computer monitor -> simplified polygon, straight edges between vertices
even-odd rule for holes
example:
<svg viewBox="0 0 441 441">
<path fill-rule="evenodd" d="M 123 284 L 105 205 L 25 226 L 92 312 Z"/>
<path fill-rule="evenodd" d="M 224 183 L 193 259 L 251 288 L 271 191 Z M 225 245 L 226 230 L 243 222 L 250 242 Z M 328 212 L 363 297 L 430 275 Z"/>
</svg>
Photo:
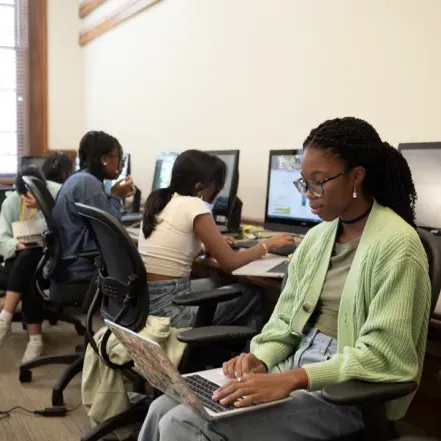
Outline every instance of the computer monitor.
<svg viewBox="0 0 441 441">
<path fill-rule="evenodd" d="M 416 219 L 417 226 L 432 230 L 441 231 L 441 142 L 424 142 L 420 143 L 405 143 L 399 144 L 398 149 L 402 154 L 406 160 L 412 173 L 412 177 L 414 182 L 418 198 L 415 205 Z"/>
<path fill-rule="evenodd" d="M 227 167 L 227 174 L 224 187 L 218 196 L 213 211 L 213 215 L 222 232 L 239 229 L 242 204 L 237 195 L 239 176 L 238 166 L 239 162 L 239 150 L 219 150 L 206 152 L 218 157 L 224 161 Z M 157 189 L 166 187 L 170 184 L 172 169 L 175 161 L 179 153 L 175 152 L 160 152 L 157 156 L 152 187 L 152 191 Z"/>
<path fill-rule="evenodd" d="M 36 166 L 37 167 L 41 170 L 44 163 L 46 159 L 46 156 L 23 156 L 21 160 L 21 170 L 22 170 L 32 165 Z"/>
<path fill-rule="evenodd" d="M 270 230 L 304 234 L 312 227 L 318 224 L 322 220 L 317 216 L 312 214 L 306 197 L 301 195 L 296 189 L 293 182 L 301 177 L 300 169 L 301 167 L 301 159 L 303 150 L 272 150 L 269 154 L 269 160 L 265 216 L 264 228 Z"/>
<path fill-rule="evenodd" d="M 213 210 L 213 214 L 215 217 L 228 217 L 230 214 L 237 194 L 239 178 L 239 173 L 238 169 L 239 163 L 239 150 L 220 150 L 218 151 L 207 151 L 207 152 L 220 158 L 227 166 L 227 174 L 224 186 L 217 198 Z"/>
<path fill-rule="evenodd" d="M 167 187 L 170 185 L 172 169 L 175 161 L 179 153 L 175 152 L 158 152 L 156 159 L 154 176 L 152 186 L 152 191 L 158 189 Z"/>
</svg>

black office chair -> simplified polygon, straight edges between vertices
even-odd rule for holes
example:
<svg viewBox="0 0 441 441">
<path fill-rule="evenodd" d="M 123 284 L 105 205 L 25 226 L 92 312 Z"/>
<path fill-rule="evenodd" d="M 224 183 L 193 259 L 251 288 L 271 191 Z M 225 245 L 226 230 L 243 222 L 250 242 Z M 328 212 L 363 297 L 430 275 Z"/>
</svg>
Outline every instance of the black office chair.
<svg viewBox="0 0 441 441">
<path fill-rule="evenodd" d="M 418 385 L 414 382 L 398 383 L 372 383 L 355 380 L 351 380 L 329 386 L 323 389 L 322 396 L 328 401 L 336 405 L 349 405 L 361 408 L 364 422 L 365 430 L 339 439 L 344 440 L 388 441 L 397 438 L 397 433 L 393 423 L 386 418 L 385 402 L 403 397 L 416 391 Z M 432 315 L 441 289 L 441 239 L 422 229 L 418 229 L 418 233 L 427 254 L 429 265 L 429 272 L 432 290 L 430 314 Z"/>
<path fill-rule="evenodd" d="M 100 272 L 98 279 L 99 288 L 91 304 L 88 315 L 87 332 L 92 343 L 91 317 L 101 301 L 101 316 L 137 332 L 144 327 L 148 316 L 149 304 L 148 286 L 145 266 L 133 241 L 119 222 L 107 213 L 99 209 L 77 203 L 78 213 L 88 219 L 101 253 Z M 232 352 L 239 352 L 256 333 L 254 329 L 235 326 L 209 326 L 212 322 L 217 304 L 241 296 L 240 288 L 226 288 L 205 292 L 198 292 L 178 297 L 175 304 L 199 306 L 194 329 L 179 334 L 178 339 L 188 344 L 179 367 L 180 372 L 185 373 L 200 370 L 209 365 L 214 366 L 228 358 Z M 105 421 L 95 427 L 82 437 L 82 441 L 93 441 L 98 440 L 115 430 L 142 421 L 145 417 L 150 401 L 143 401 L 128 410 Z M 122 369 L 125 374 L 129 374 L 135 380 L 138 393 L 143 389 L 145 380 L 132 370 L 133 361 L 120 366 L 112 363 L 106 349 L 107 339 L 103 337 L 100 348 L 93 342 L 94 350 L 98 353 L 105 364 L 114 369 Z"/>
<path fill-rule="evenodd" d="M 34 275 L 34 281 L 37 293 L 44 299 L 45 305 L 59 311 L 63 311 L 63 308 L 72 307 L 81 307 L 87 295 L 94 287 L 90 281 L 76 281 L 62 282 L 56 281 L 56 273 L 65 263 L 61 261 L 61 244 L 56 224 L 52 215 L 52 210 L 54 203 L 52 196 L 45 185 L 38 179 L 34 177 L 23 177 L 27 187 L 35 198 L 44 217 L 48 228 L 43 234 L 43 256 Z M 82 348 L 78 347 L 76 352 L 68 355 L 46 356 L 40 357 L 20 366 L 20 382 L 32 382 L 32 368 L 53 364 L 69 364 L 53 388 L 52 397 L 52 405 L 57 406 L 63 405 L 63 391 L 74 376 L 81 372 L 83 360 L 81 352 Z M 63 312 L 60 317 L 64 320 L 74 324 L 79 335 L 84 335 L 85 328 L 78 319 L 68 315 Z M 38 280 L 42 277 L 51 280 L 48 297 L 40 288 Z"/>
</svg>

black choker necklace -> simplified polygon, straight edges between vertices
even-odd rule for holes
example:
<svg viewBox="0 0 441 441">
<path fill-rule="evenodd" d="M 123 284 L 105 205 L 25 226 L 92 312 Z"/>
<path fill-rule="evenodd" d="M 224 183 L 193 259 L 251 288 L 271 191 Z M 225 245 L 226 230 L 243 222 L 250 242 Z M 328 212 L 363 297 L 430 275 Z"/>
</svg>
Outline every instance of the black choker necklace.
<svg viewBox="0 0 441 441">
<path fill-rule="evenodd" d="M 365 212 L 359 216 L 353 219 L 345 221 L 341 219 L 340 220 L 341 223 L 344 224 L 349 225 L 354 224 L 358 222 L 368 216 L 372 208 L 372 206 L 365 211 Z"/>
</svg>

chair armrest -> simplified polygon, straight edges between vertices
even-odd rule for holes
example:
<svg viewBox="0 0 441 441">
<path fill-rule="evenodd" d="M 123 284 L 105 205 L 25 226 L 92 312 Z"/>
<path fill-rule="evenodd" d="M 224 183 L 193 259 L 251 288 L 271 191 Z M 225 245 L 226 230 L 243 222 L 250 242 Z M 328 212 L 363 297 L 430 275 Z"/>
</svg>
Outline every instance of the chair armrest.
<svg viewBox="0 0 441 441">
<path fill-rule="evenodd" d="M 246 341 L 254 337 L 257 333 L 256 329 L 240 326 L 207 326 L 205 327 L 193 328 L 193 329 L 185 331 L 177 335 L 177 339 L 182 342 L 189 344 L 201 344 L 225 341 L 231 342 L 238 341 Z"/>
<path fill-rule="evenodd" d="M 349 381 L 333 384 L 327 387 L 322 390 L 322 395 L 325 400 L 334 404 L 341 405 L 347 405 L 362 406 L 367 404 L 380 403 L 403 397 L 413 392 L 418 388 L 416 382 L 390 383 L 375 383 L 356 380 L 349 380 Z"/>
<path fill-rule="evenodd" d="M 210 303 L 218 303 L 223 302 L 239 297 L 242 293 L 242 289 L 239 287 L 233 287 L 231 288 L 219 288 L 214 290 L 206 291 L 194 292 L 180 296 L 176 297 L 173 301 L 174 304 L 184 306 L 199 306 L 204 305 Z"/>
</svg>

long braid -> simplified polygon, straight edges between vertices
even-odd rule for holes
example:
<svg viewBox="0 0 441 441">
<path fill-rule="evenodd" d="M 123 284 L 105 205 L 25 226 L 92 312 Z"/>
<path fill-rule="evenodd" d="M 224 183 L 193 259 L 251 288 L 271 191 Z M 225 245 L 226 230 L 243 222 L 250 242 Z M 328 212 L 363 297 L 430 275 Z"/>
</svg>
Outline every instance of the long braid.
<svg viewBox="0 0 441 441">
<path fill-rule="evenodd" d="M 374 128 L 368 122 L 352 117 L 346 117 L 326 121 L 310 132 L 303 145 L 305 147 L 328 149 L 339 157 L 348 169 L 358 166 L 364 167 L 366 171 L 366 176 L 363 182 L 363 189 L 365 193 L 373 197 L 382 205 L 389 207 L 415 228 L 415 204 L 417 196 L 410 169 L 406 161 L 400 152 L 382 140 Z"/>
</svg>

